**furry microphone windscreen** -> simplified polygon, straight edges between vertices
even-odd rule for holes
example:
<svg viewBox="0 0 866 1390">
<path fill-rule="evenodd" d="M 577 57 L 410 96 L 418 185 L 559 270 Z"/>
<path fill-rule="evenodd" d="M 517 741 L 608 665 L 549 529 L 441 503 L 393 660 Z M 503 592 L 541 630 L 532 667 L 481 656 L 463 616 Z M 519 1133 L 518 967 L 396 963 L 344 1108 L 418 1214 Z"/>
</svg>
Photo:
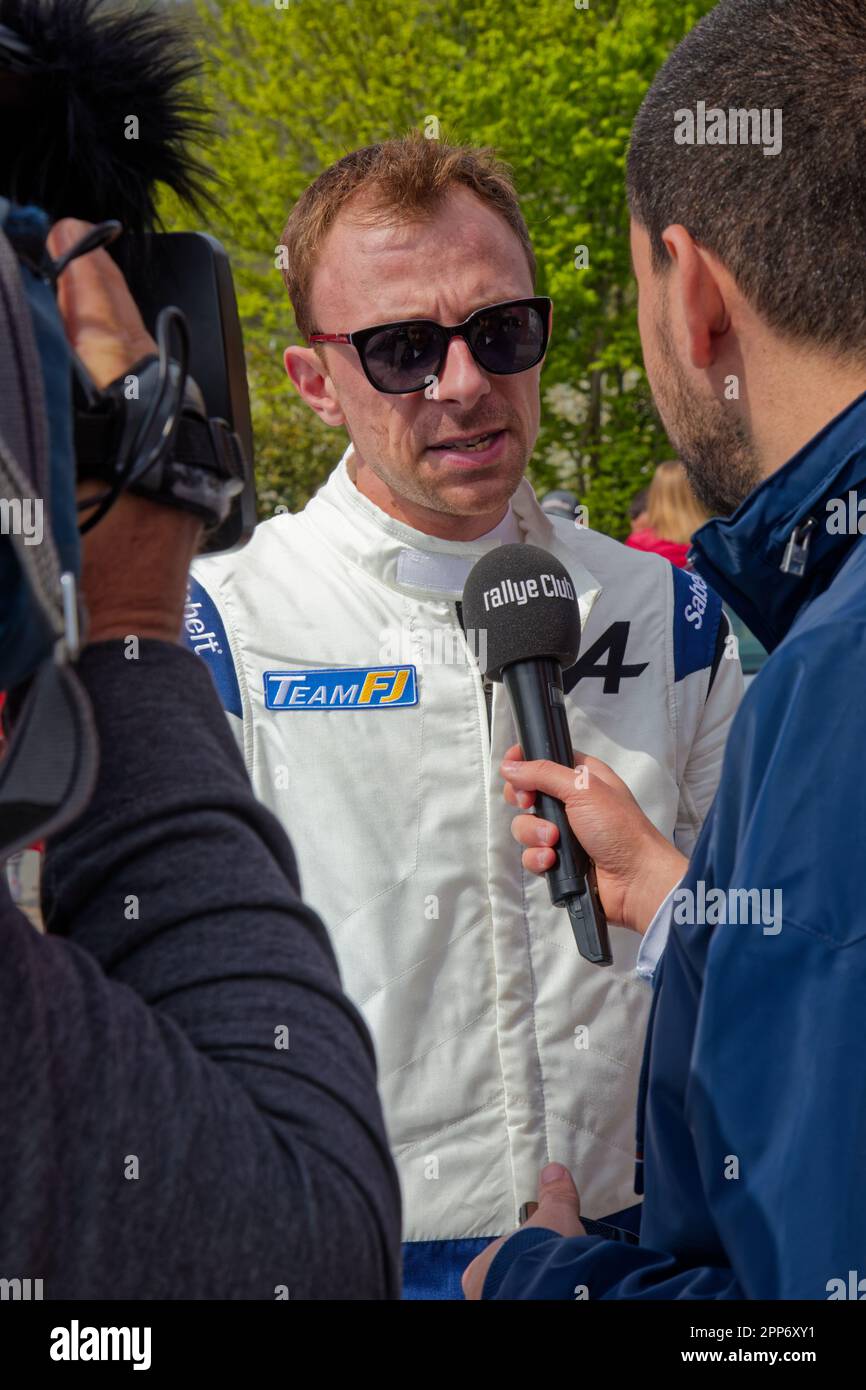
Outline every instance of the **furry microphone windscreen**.
<svg viewBox="0 0 866 1390">
<path fill-rule="evenodd" d="M 160 8 L 107 5 L 101 0 L 0 0 L 0 192 L 20 204 L 36 203 L 56 219 L 71 215 L 94 223 L 116 217 L 128 232 L 143 233 L 158 225 L 155 205 L 156 185 L 162 182 L 199 213 L 214 200 L 205 187 L 211 171 L 189 151 L 209 136 L 208 109 L 196 89 L 202 65 L 191 47 L 188 26 Z"/>
</svg>

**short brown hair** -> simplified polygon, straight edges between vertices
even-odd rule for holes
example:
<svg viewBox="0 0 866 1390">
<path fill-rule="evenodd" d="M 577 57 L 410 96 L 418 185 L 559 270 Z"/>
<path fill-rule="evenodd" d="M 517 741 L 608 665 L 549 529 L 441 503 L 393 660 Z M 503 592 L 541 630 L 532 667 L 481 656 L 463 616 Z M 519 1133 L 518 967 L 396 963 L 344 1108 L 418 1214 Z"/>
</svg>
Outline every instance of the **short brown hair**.
<svg viewBox="0 0 866 1390">
<path fill-rule="evenodd" d="M 305 340 L 315 331 L 311 310 L 312 277 L 324 238 L 341 210 L 354 197 L 364 204 L 360 220 L 374 222 L 420 220 L 433 214 L 455 186 L 462 185 L 502 215 L 522 243 L 535 287 L 536 260 L 510 172 L 489 148 L 472 149 L 425 138 L 419 131 L 404 137 L 361 148 L 346 155 L 323 171 L 301 196 L 291 212 L 279 243 L 289 252 L 283 278 L 293 307 L 299 332 Z"/>
</svg>

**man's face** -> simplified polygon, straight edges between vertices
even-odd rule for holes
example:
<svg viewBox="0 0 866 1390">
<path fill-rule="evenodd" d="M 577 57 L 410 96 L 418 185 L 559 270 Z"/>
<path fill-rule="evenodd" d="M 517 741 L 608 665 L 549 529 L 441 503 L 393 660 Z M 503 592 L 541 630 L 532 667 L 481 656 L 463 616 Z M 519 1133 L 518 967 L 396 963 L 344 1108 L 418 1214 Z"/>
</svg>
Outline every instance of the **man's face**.
<svg viewBox="0 0 866 1390">
<path fill-rule="evenodd" d="M 713 369 L 696 368 L 690 360 L 684 319 L 675 281 L 678 272 L 674 265 L 663 273 L 652 268 L 649 234 L 633 220 L 631 228 L 632 255 L 639 293 L 638 319 L 645 366 L 655 403 L 671 443 L 683 463 L 695 495 L 711 515 L 728 515 L 736 509 L 762 478 L 752 438 L 737 401 L 727 399 L 723 388 L 724 368 L 716 364 Z"/>
<path fill-rule="evenodd" d="M 433 533 L 460 538 L 497 524 L 523 475 L 539 430 L 539 366 L 512 376 L 489 375 L 476 363 L 463 339 L 452 339 L 433 399 L 422 391 L 400 396 L 380 393 L 368 382 L 355 349 L 349 345 L 326 345 L 324 394 L 333 396 L 336 408 L 322 415 L 330 424 L 345 424 L 354 445 L 359 487 L 387 510 Z M 447 326 L 458 324 L 480 307 L 533 295 L 530 273 L 520 241 L 503 218 L 465 189 L 457 187 L 428 222 L 366 226 L 353 218 L 351 207 L 336 220 L 325 241 L 311 289 L 315 328 L 322 333 L 351 331 L 408 318 L 428 318 Z M 480 452 L 435 446 L 488 434 L 493 436 Z"/>
</svg>

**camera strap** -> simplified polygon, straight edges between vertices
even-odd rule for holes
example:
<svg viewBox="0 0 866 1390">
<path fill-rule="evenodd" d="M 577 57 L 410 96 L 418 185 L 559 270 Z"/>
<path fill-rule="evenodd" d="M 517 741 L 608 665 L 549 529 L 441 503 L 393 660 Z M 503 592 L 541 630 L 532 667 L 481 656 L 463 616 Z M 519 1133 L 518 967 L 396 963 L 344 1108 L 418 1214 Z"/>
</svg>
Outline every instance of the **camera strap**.
<svg viewBox="0 0 866 1390">
<path fill-rule="evenodd" d="M 75 410 L 75 447 L 79 478 L 96 479 L 167 504 L 199 514 L 208 528 L 219 526 L 227 518 L 232 500 L 243 489 L 244 463 L 238 438 L 224 419 L 208 417 L 201 392 L 192 377 L 186 377 L 179 411 L 171 400 L 162 400 L 159 378 L 159 360 L 154 354 L 142 359 L 99 394 L 96 403 Z M 172 385 L 177 383 L 178 365 L 172 361 L 168 370 Z"/>
</svg>

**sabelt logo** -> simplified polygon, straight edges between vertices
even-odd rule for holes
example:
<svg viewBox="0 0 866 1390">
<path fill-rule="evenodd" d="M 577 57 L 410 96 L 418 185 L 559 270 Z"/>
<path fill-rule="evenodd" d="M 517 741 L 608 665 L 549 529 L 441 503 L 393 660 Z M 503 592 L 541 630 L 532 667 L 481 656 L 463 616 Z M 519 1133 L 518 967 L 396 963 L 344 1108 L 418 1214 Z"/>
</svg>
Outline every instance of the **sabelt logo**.
<svg viewBox="0 0 866 1390">
<path fill-rule="evenodd" d="M 689 572 L 689 577 L 691 589 L 691 598 L 684 611 L 684 615 L 687 621 L 694 626 L 697 631 L 701 629 L 708 599 L 708 586 L 697 572 Z"/>
<path fill-rule="evenodd" d="M 484 606 L 486 611 L 511 603 L 521 606 L 534 599 L 562 597 L 574 601 L 575 593 L 572 585 L 568 579 L 546 573 L 527 580 L 514 581 L 508 578 L 488 590 L 483 591 Z"/>
<path fill-rule="evenodd" d="M 292 671 L 266 671 L 263 678 L 266 709 L 275 711 L 308 709 L 385 709 L 412 706 L 418 703 L 416 666 L 402 666 Z"/>
</svg>

